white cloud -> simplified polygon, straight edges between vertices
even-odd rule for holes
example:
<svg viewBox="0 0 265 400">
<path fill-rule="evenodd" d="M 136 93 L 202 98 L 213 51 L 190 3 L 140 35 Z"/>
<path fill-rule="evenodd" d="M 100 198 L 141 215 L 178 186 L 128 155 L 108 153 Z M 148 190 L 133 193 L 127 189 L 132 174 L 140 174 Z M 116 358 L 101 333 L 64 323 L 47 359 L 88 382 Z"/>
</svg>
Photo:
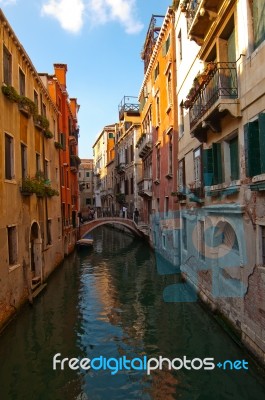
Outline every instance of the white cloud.
<svg viewBox="0 0 265 400">
<path fill-rule="evenodd" d="M 0 5 L 7 6 L 7 5 L 11 5 L 16 3 L 16 0 L 0 0 Z"/>
<path fill-rule="evenodd" d="M 88 16 L 93 26 L 105 24 L 110 21 L 118 21 L 125 29 L 126 33 L 131 34 L 135 34 L 142 30 L 143 26 L 137 17 L 136 0 L 46 0 L 42 8 L 42 14 L 52 17 L 58 20 L 62 28 L 71 32 L 76 33 L 80 31 L 84 23 L 85 11 L 87 11 Z M 6 1 L 17 1 L 15 0 L 3 0 Z"/>
<path fill-rule="evenodd" d="M 84 21 L 84 11 L 85 7 L 84 0 L 48 0 L 42 7 L 42 14 L 50 16 L 58 20 L 62 28 L 73 33 L 76 33 L 80 31 L 83 25 Z"/>
<path fill-rule="evenodd" d="M 89 14 L 91 18 L 94 25 L 107 23 L 109 21 L 118 21 L 125 27 L 125 31 L 129 34 L 134 34 L 139 32 L 143 29 L 143 24 L 137 19 L 136 10 L 136 0 L 89 0 L 88 7 Z"/>
</svg>

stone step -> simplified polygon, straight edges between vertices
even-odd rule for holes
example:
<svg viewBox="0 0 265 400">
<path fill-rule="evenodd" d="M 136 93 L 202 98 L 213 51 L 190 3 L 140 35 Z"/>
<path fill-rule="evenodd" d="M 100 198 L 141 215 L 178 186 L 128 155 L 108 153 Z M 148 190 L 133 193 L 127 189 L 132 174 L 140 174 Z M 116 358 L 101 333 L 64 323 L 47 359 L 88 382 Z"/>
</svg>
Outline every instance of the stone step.
<svg viewBox="0 0 265 400">
<path fill-rule="evenodd" d="M 41 285 L 36 288 L 37 289 L 33 291 L 32 296 L 33 300 L 35 298 L 46 288 L 47 284 L 48 283 L 45 283 Z"/>
</svg>

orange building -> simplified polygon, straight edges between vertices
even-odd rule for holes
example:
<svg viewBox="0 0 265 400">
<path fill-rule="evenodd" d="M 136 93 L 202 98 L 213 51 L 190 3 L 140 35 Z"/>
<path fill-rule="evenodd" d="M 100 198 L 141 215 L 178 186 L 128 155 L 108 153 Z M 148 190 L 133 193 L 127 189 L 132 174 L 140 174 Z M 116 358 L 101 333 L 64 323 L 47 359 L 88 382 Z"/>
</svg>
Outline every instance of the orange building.
<svg viewBox="0 0 265 400">
<path fill-rule="evenodd" d="M 64 240 L 64 253 L 68 254 L 73 250 L 77 238 L 78 212 L 78 201 L 79 197 L 78 184 L 78 169 L 81 161 L 78 155 L 78 142 L 79 130 L 77 116 L 79 108 L 76 98 L 69 98 L 66 84 L 67 64 L 54 64 L 54 75 L 42 74 L 43 81 L 45 79 L 50 94 L 59 111 L 58 118 L 58 137 L 55 144 L 60 150 L 60 169 L 61 191 L 62 232 Z"/>
<path fill-rule="evenodd" d="M 142 53 L 145 74 L 140 93 L 142 133 L 137 143 L 138 153 L 143 162 L 143 170 L 142 179 L 138 184 L 139 193 L 144 199 L 144 221 L 150 225 L 152 218 L 172 219 L 172 212 L 177 209 L 177 204 L 172 194 L 177 188 L 177 162 L 178 140 L 177 105 L 175 89 L 176 85 L 175 76 L 176 65 L 175 42 L 174 15 L 173 9 L 169 7 L 165 16 L 153 15 L 148 30 Z M 151 236 L 154 246 L 163 254 L 168 254 L 168 247 L 172 241 L 171 233 L 161 225 L 158 230 L 155 223 L 151 230 Z"/>
</svg>

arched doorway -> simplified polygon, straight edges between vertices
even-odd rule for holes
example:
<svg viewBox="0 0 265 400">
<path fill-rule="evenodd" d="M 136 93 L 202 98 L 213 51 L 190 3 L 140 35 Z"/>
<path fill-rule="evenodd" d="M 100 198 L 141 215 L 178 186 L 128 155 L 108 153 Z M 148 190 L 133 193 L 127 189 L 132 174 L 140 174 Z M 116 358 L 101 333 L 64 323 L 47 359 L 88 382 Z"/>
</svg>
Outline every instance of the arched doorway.
<svg viewBox="0 0 265 400">
<path fill-rule="evenodd" d="M 33 222 L 31 226 L 30 237 L 30 264 L 31 278 L 31 282 L 32 286 L 34 286 L 42 282 L 42 241 L 40 232 L 40 228 L 37 222 Z"/>
<path fill-rule="evenodd" d="M 217 283 L 217 287 L 218 297 L 225 298 L 241 298 L 244 292 L 243 287 L 241 265 L 240 246 L 238 238 L 238 234 L 229 222 L 225 221 L 220 221 L 214 229 L 213 242 L 213 247 L 217 249 L 217 269 L 215 277 L 215 283 Z"/>
</svg>

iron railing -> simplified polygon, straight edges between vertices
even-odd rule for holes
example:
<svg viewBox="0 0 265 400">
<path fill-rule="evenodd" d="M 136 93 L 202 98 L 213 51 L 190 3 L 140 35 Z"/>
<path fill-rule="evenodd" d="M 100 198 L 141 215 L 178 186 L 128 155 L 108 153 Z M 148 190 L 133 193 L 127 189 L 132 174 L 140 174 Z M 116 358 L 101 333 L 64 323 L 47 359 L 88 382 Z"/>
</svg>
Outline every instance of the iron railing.
<svg viewBox="0 0 265 400">
<path fill-rule="evenodd" d="M 216 65 L 216 69 L 212 72 L 212 76 L 208 79 L 204 85 L 200 86 L 196 94 L 192 100 L 192 105 L 189 107 L 190 111 L 190 128 L 192 128 L 203 116 L 218 100 L 227 99 L 238 99 L 238 85 L 237 76 L 236 63 L 232 62 L 217 62 Z"/>
</svg>

